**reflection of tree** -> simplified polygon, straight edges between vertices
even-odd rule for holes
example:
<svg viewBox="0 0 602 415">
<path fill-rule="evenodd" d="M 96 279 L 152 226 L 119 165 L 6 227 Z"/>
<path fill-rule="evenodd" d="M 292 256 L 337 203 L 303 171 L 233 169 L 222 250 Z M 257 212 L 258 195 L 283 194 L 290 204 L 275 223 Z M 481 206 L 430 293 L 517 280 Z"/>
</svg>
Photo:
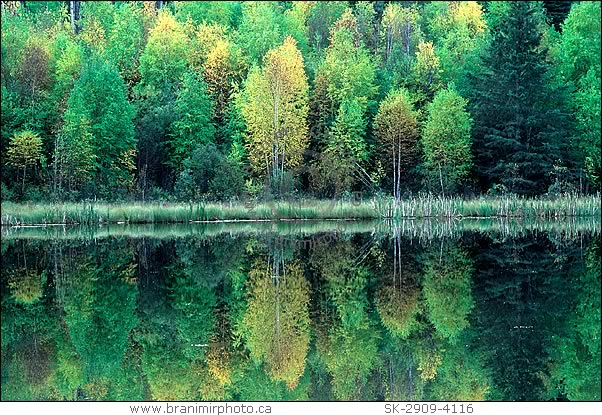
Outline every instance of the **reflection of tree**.
<svg viewBox="0 0 602 415">
<path fill-rule="evenodd" d="M 465 336 L 458 342 L 446 344 L 442 361 L 432 385 L 429 399 L 436 400 L 469 401 L 480 401 L 485 400 L 490 389 L 490 380 L 480 354 L 473 350 L 469 349 L 468 345 L 472 343 L 472 339 Z"/>
<path fill-rule="evenodd" d="M 152 398 L 156 400 L 186 400 L 200 397 L 200 388 L 207 375 L 206 354 L 211 339 L 215 332 L 216 322 L 215 312 L 217 300 L 215 289 L 226 270 L 220 270 L 216 273 L 216 268 L 223 264 L 215 256 L 207 243 L 185 240 L 176 243 L 176 259 L 163 268 L 166 276 L 165 280 L 160 282 L 161 286 L 153 304 L 146 309 L 140 337 L 142 348 L 142 366 L 148 382 Z"/>
<path fill-rule="evenodd" d="M 477 382 L 486 380 L 478 360 L 470 361 L 457 353 L 468 347 L 470 339 L 463 337 L 469 327 L 467 318 L 473 303 L 471 289 L 472 261 L 465 251 L 447 241 L 419 256 L 408 245 L 401 256 L 400 241 L 396 240 L 392 250 L 394 258 L 389 262 L 393 264 L 392 280 L 387 276 L 377 294 L 376 305 L 384 325 L 388 331 L 382 351 L 384 366 L 381 370 L 385 398 L 397 400 L 447 399 L 456 400 L 463 396 L 474 397 L 484 396 L 487 388 Z M 390 315 L 386 314 L 387 309 L 382 307 L 385 294 L 396 286 L 396 297 L 389 298 L 390 303 L 397 300 L 397 309 L 390 305 L 393 310 Z M 417 279 L 416 258 L 421 258 L 424 270 L 423 287 L 424 296 L 420 296 Z M 395 320 L 390 317 L 395 311 L 398 316 Z M 465 360 L 468 367 L 462 367 Z"/>
<path fill-rule="evenodd" d="M 65 291 L 64 303 L 65 321 L 76 352 L 81 357 L 86 375 L 86 383 L 82 388 L 86 398 L 95 400 L 114 399 L 126 396 L 136 396 L 135 390 L 129 388 L 133 386 L 131 382 L 122 378 L 133 376 L 133 368 L 125 366 L 124 359 L 130 343 L 130 333 L 137 324 L 136 307 L 137 292 L 134 275 L 135 268 L 131 262 L 132 255 L 127 245 L 114 242 L 109 245 L 98 244 L 93 248 L 96 257 L 81 254 L 74 251 L 64 259 L 63 269 L 68 282 Z"/>
<path fill-rule="evenodd" d="M 601 273 L 600 258 L 600 241 L 592 241 L 586 255 L 584 271 L 578 273 L 572 281 L 576 288 L 576 305 L 567 321 L 567 335 L 555 338 L 554 349 L 552 353 L 553 363 L 551 373 L 554 388 L 558 390 L 571 400 L 600 400 L 601 385 L 600 380 L 601 359 L 600 344 L 600 310 L 601 304 L 600 277 Z"/>
<path fill-rule="evenodd" d="M 355 328 L 341 326 L 332 328 L 330 334 L 317 346 L 320 350 L 328 371 L 332 377 L 332 385 L 335 398 L 343 400 L 361 399 L 367 395 L 364 394 L 368 378 L 376 362 L 378 345 L 374 333 L 374 327 L 366 324 Z"/>
<path fill-rule="evenodd" d="M 56 358 L 53 337 L 56 327 L 55 322 L 46 312 L 46 305 L 39 303 L 22 307 L 15 303 L 9 304 L 3 299 L 2 311 L 2 400 L 39 400 L 46 399 L 52 392 L 48 384 L 52 376 L 54 362 Z"/>
<path fill-rule="evenodd" d="M 414 286 L 401 286 L 397 288 L 393 286 L 386 286 L 380 288 L 377 293 L 376 304 L 377 309 L 383 324 L 390 332 L 394 336 L 398 336 L 404 338 L 410 335 L 416 325 L 416 319 L 419 309 L 419 299 L 420 291 Z"/>
<path fill-rule="evenodd" d="M 57 338 L 58 322 L 51 310 L 52 298 L 42 295 L 46 285 L 46 271 L 40 270 L 44 255 L 44 248 L 35 242 L 29 243 L 21 240 L 21 243 L 9 244 L 3 252 L 0 283 L 2 293 L 1 312 L 1 330 L 2 376 L 1 391 L 3 400 L 41 400 L 53 395 L 53 389 L 50 384 L 55 369 L 56 355 L 55 337 Z"/>
<path fill-rule="evenodd" d="M 380 368 L 385 399 L 396 401 L 414 401 L 423 399 L 425 382 L 419 375 L 415 353 L 416 344 L 416 340 L 412 338 L 407 340 L 395 337 L 385 337 L 385 341 L 382 350 L 382 355 L 383 366 Z"/>
<path fill-rule="evenodd" d="M 37 301 L 42 297 L 46 279 L 46 273 L 39 274 L 35 269 L 19 268 L 20 269 L 13 270 L 9 278 L 8 284 L 14 299 L 18 302 L 25 304 L 31 304 Z"/>
<path fill-rule="evenodd" d="M 291 389 L 295 387 L 304 371 L 306 358 L 309 346 L 309 286 L 298 263 L 293 263 L 286 265 L 275 256 L 271 264 L 265 265 L 265 261 L 258 261 L 252 269 L 250 275 L 250 291 L 251 299 L 242 323 L 246 328 L 246 344 L 254 361 L 265 362 L 272 379 L 284 381 Z"/>
<path fill-rule="evenodd" d="M 442 240 L 440 249 L 433 250 L 427 254 L 424 260 L 424 271 L 423 290 L 430 319 L 439 335 L 451 339 L 456 338 L 468 325 L 467 317 L 474 304 L 471 292 L 471 278 L 473 271 L 473 265 L 469 256 L 460 247 L 445 245 Z"/>
<path fill-rule="evenodd" d="M 257 400 L 309 400 L 308 387 L 309 385 L 307 376 L 302 376 L 299 380 L 298 385 L 292 390 L 283 382 L 272 379 L 261 366 L 257 365 L 249 359 L 245 361 L 241 361 L 241 371 L 235 380 L 236 400 L 252 401 Z"/>
<path fill-rule="evenodd" d="M 475 351 L 483 356 L 485 364 L 491 371 L 492 380 L 490 393 L 486 397 L 491 400 L 539 400 L 549 398 L 545 391 L 549 373 L 550 355 L 554 338 L 565 337 L 566 318 L 571 314 L 570 309 L 574 292 L 573 281 L 566 276 L 569 269 L 579 267 L 579 254 L 573 242 L 564 239 L 561 246 L 552 245 L 546 236 L 531 234 L 527 236 L 504 240 L 481 238 L 474 256 L 476 269 L 474 290 L 477 305 L 474 331 L 479 334 L 475 343 L 478 347 Z"/>
<path fill-rule="evenodd" d="M 420 291 L 416 283 L 416 276 L 414 268 L 411 264 L 411 258 L 407 255 L 402 257 L 401 240 L 401 234 L 397 233 L 393 241 L 393 257 L 391 262 L 387 256 L 387 268 L 383 271 L 387 274 L 383 280 L 383 284 L 376 293 L 376 308 L 383 324 L 393 337 L 407 338 L 417 326 L 416 320 L 419 310 Z M 392 268 L 388 267 L 392 263 Z"/>
<path fill-rule="evenodd" d="M 368 380 L 377 359 L 378 345 L 378 333 L 367 308 L 369 304 L 367 295 L 369 272 L 367 268 L 355 263 L 358 253 L 351 242 L 346 241 L 333 244 L 318 244 L 311 262 L 326 281 L 326 288 L 328 297 L 323 316 L 324 320 L 318 334 L 318 350 L 332 379 L 332 386 L 335 398 L 347 400 L 365 398 Z M 334 308 L 334 314 L 330 312 L 329 307 Z"/>
</svg>

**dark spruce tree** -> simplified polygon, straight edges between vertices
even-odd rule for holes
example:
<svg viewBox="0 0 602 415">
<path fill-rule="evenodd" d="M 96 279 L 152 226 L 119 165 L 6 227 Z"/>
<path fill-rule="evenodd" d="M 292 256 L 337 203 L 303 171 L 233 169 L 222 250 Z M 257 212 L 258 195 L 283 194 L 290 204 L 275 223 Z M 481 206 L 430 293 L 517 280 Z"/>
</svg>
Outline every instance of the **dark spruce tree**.
<svg viewBox="0 0 602 415">
<path fill-rule="evenodd" d="M 559 159 L 566 160 L 569 139 L 572 129 L 568 116 L 565 94 L 557 87 L 550 86 L 549 67 L 542 38 L 547 24 L 541 2 L 503 2 L 489 4 L 490 39 L 482 52 L 480 65 L 471 76 L 470 89 L 472 112 L 475 120 L 474 137 L 475 172 L 483 191 L 498 186 L 510 192 L 521 194 L 538 194 L 547 192 L 556 171 L 570 171 L 570 165 L 560 165 Z"/>
</svg>

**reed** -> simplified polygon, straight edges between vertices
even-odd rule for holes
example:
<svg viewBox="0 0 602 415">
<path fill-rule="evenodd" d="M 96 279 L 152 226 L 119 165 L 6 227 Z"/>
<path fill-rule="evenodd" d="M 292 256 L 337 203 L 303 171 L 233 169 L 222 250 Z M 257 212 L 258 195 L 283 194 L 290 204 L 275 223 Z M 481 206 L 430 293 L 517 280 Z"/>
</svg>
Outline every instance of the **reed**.
<svg viewBox="0 0 602 415">
<path fill-rule="evenodd" d="M 575 217 L 601 216 L 600 195 L 579 196 L 568 194 L 553 198 L 529 198 L 512 196 L 500 197 L 481 197 L 473 199 L 465 199 L 457 197 L 446 198 L 429 195 L 398 201 L 385 197 L 377 197 L 357 202 L 328 200 L 301 199 L 292 201 L 262 202 L 254 204 L 234 203 L 176 203 L 150 202 L 97 203 L 91 202 L 67 203 L 19 204 L 4 201 L 1 206 L 1 224 L 7 226 L 57 224 L 69 224 L 92 225 L 111 223 L 143 224 L 150 223 L 177 223 L 254 220 L 312 220 L 345 219 L 349 220 L 433 218 L 493 218 L 498 217 L 552 219 Z"/>
</svg>

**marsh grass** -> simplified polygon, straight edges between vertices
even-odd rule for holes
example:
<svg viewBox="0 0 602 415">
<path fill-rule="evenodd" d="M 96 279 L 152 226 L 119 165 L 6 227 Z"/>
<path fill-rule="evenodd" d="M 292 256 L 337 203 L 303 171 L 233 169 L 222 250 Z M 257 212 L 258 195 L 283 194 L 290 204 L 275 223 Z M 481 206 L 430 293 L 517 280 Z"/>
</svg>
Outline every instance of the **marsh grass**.
<svg viewBox="0 0 602 415">
<path fill-rule="evenodd" d="M 474 199 L 446 198 L 431 196 L 418 197 L 396 202 L 392 198 L 379 197 L 357 202 L 307 199 L 292 201 L 264 202 L 255 204 L 231 203 L 127 203 L 93 203 L 89 202 L 73 203 L 17 204 L 5 201 L 1 206 L 1 224 L 10 226 L 23 225 L 68 224 L 93 225 L 111 223 L 143 224 L 148 223 L 176 223 L 257 220 L 312 220 L 343 219 L 352 220 L 424 218 L 492 218 L 497 217 L 553 219 L 568 217 L 600 216 L 600 194 L 587 196 L 564 195 L 556 198 L 482 197 Z"/>
<path fill-rule="evenodd" d="M 432 195 L 404 200 L 395 204 L 391 201 L 387 202 L 396 206 L 392 208 L 386 206 L 391 213 L 391 217 L 400 219 L 405 218 L 459 218 L 463 217 L 478 218 L 494 218 L 499 217 L 552 219 L 570 217 L 577 217 L 600 216 L 601 211 L 600 202 L 600 194 L 595 195 L 579 196 L 571 194 L 568 194 L 553 198 L 547 197 L 530 198 L 514 196 L 492 197 L 481 197 L 472 199 L 436 197 Z"/>
</svg>

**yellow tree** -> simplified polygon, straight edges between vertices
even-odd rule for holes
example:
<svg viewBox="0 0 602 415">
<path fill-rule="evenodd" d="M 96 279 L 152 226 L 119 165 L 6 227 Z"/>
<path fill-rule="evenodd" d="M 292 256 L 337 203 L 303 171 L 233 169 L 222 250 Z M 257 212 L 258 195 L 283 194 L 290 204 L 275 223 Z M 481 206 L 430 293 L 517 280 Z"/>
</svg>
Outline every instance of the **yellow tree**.
<svg viewBox="0 0 602 415">
<path fill-rule="evenodd" d="M 264 173 L 273 179 L 278 176 L 282 177 L 285 168 L 294 168 L 301 163 L 303 153 L 308 144 L 308 130 L 307 117 L 309 108 L 308 103 L 308 83 L 303 64 L 303 58 L 293 38 L 287 37 L 282 45 L 271 50 L 265 55 L 263 69 L 254 68 L 250 73 L 245 83 L 245 88 L 241 98 L 241 111 L 247 126 L 246 137 L 249 156 L 253 169 L 260 174 Z"/>
<path fill-rule="evenodd" d="M 235 88 L 241 78 L 241 75 L 245 66 L 239 49 L 230 41 L 226 37 L 216 41 L 207 54 L 206 59 L 203 65 L 203 76 L 207 84 L 207 88 L 209 93 L 213 99 L 214 105 L 214 124 L 222 127 L 225 123 L 227 109 L 233 95 Z M 220 134 L 221 130 L 218 127 L 218 143 L 220 144 L 226 139 L 225 134 Z"/>
<path fill-rule="evenodd" d="M 229 43 L 230 39 L 228 33 L 228 28 L 220 24 L 214 23 L 202 23 L 196 29 L 194 33 L 191 37 L 192 46 L 189 55 L 190 64 L 194 70 L 202 70 L 204 63 L 207 61 L 209 53 L 216 47 L 219 42 L 225 41 Z"/>
<path fill-rule="evenodd" d="M 439 59 L 436 54 L 432 42 L 421 42 L 416 53 L 416 63 L 414 67 L 414 75 L 417 86 L 426 94 L 428 98 L 432 98 L 433 93 L 440 87 L 440 72 L 441 72 Z"/>
<path fill-rule="evenodd" d="M 10 141 L 7 153 L 7 160 L 8 164 L 22 170 L 22 192 L 24 191 L 27 168 L 35 165 L 42 160 L 42 140 L 38 134 L 31 131 L 22 131 L 14 135 Z"/>
</svg>

